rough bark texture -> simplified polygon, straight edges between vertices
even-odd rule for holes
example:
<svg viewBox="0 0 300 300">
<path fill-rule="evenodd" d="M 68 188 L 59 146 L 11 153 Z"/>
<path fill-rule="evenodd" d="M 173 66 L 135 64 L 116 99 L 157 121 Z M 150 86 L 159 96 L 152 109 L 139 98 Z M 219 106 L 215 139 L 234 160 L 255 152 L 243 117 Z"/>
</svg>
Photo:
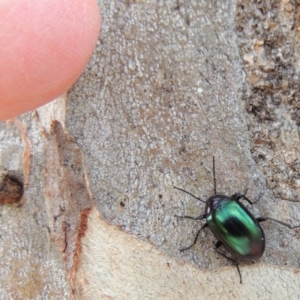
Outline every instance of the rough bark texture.
<svg viewBox="0 0 300 300">
<path fill-rule="evenodd" d="M 246 4 L 227 1 L 124 1 L 99 0 L 103 23 L 101 37 L 88 67 L 66 98 L 62 98 L 36 111 L 2 124 L 0 134 L 0 155 L 1 169 L 10 172 L 24 184 L 23 206 L 4 205 L 0 209 L 0 251 L 2 256 L 0 272 L 0 299 L 10 299 L 160 299 L 296 299 L 300 293 L 300 229 L 292 230 L 270 222 L 263 223 L 267 240 L 265 255 L 255 264 L 240 264 L 243 280 L 241 286 L 235 267 L 213 251 L 215 239 L 207 228 L 203 231 L 197 244 L 191 250 L 180 253 L 178 249 L 190 244 L 201 224 L 188 220 L 176 220 L 174 214 L 198 216 L 205 210 L 202 204 L 172 188 L 181 187 L 205 199 L 213 193 L 212 156 L 216 159 L 217 192 L 230 195 L 248 189 L 248 198 L 261 200 L 250 209 L 255 216 L 273 217 L 294 225 L 300 224 L 299 182 L 299 118 L 297 114 L 299 93 L 299 6 L 296 2 L 278 1 Z"/>
<path fill-rule="evenodd" d="M 253 7 L 250 2 L 238 1 L 236 24 L 241 57 L 244 61 L 244 68 L 247 82 L 243 85 L 243 98 L 246 104 L 247 114 L 247 121 L 250 127 L 251 145 L 251 151 L 255 160 L 265 174 L 268 186 L 278 198 L 284 198 L 291 201 L 299 201 L 300 183 L 300 177 L 299 173 L 300 163 L 299 151 L 300 105 L 299 77 L 300 65 L 300 1 L 262 1 Z"/>
</svg>

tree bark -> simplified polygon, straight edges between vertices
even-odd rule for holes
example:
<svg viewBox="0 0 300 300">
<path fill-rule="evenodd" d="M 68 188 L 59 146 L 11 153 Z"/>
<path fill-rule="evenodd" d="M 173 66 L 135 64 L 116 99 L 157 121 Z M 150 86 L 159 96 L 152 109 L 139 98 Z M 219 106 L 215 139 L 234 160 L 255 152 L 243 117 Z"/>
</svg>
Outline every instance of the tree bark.
<svg viewBox="0 0 300 300">
<path fill-rule="evenodd" d="M 129 1 L 99 0 L 103 23 L 101 35 L 93 56 L 84 73 L 68 94 L 35 111 L 0 124 L 0 153 L 1 169 L 23 183 L 24 192 L 20 207 L 1 200 L 0 217 L 0 249 L 2 256 L 0 283 L 0 299 L 255 299 L 296 299 L 300 293 L 299 262 L 300 230 L 287 228 L 269 221 L 262 224 L 266 235 L 265 255 L 255 264 L 240 263 L 243 282 L 241 286 L 235 266 L 214 251 L 215 238 L 208 228 L 202 231 L 196 246 L 184 252 L 177 250 L 190 244 L 202 223 L 178 219 L 174 215 L 198 216 L 204 212 L 204 205 L 173 187 L 183 188 L 205 200 L 214 193 L 212 157 L 215 156 L 217 192 L 226 195 L 247 191 L 248 198 L 261 201 L 249 208 L 255 217 L 272 217 L 293 225 L 300 225 L 299 182 L 299 51 L 299 5 L 288 1 L 249 3 L 225 1 Z"/>
</svg>

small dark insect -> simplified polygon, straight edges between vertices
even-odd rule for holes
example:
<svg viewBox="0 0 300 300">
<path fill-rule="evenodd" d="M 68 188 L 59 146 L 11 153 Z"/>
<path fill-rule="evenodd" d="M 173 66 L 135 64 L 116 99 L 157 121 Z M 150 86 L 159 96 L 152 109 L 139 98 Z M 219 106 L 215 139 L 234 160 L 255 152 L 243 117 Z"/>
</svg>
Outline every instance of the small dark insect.
<svg viewBox="0 0 300 300">
<path fill-rule="evenodd" d="M 0 205 L 9 204 L 20 204 L 20 201 L 22 197 L 24 189 L 23 188 L 23 184 L 14 176 L 9 174 L 8 171 L 3 171 L 1 172 L 0 173 Z"/>
<path fill-rule="evenodd" d="M 255 203 L 251 201 L 243 194 L 236 193 L 229 197 L 224 195 L 217 194 L 216 189 L 215 166 L 215 161 L 213 156 L 213 169 L 214 191 L 214 195 L 210 197 L 205 201 L 182 189 L 175 187 L 174 188 L 184 192 L 202 202 L 206 203 L 205 213 L 197 217 L 174 215 L 179 218 L 186 218 L 194 220 L 200 220 L 205 219 L 206 223 L 198 230 L 193 243 L 189 246 L 179 250 L 184 251 L 189 249 L 196 244 L 197 240 L 202 229 L 209 227 L 212 232 L 218 240 L 215 246 L 218 253 L 229 260 L 236 264 L 240 279 L 240 283 L 242 283 L 242 278 L 239 266 L 239 261 L 252 261 L 257 260 L 263 255 L 265 248 L 265 237 L 264 232 L 259 223 L 268 220 L 273 221 L 289 228 L 290 229 L 299 228 L 300 226 L 292 226 L 279 220 L 267 217 L 263 217 L 255 218 L 249 211 L 240 201 L 242 199 L 246 200 L 251 205 Z M 219 248 L 223 245 L 226 249 L 234 258 L 230 257 L 219 251 Z"/>
</svg>

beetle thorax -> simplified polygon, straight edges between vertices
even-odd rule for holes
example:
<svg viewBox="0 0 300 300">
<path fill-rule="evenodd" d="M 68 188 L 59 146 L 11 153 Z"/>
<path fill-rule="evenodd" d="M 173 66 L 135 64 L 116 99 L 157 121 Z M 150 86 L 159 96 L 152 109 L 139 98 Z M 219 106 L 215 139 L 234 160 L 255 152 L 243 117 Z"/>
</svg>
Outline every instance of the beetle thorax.
<svg viewBox="0 0 300 300">
<path fill-rule="evenodd" d="M 214 195 L 210 197 L 206 200 L 205 214 L 206 213 L 207 215 L 218 209 L 223 201 L 227 199 L 228 199 L 228 197 L 223 195 Z"/>
</svg>

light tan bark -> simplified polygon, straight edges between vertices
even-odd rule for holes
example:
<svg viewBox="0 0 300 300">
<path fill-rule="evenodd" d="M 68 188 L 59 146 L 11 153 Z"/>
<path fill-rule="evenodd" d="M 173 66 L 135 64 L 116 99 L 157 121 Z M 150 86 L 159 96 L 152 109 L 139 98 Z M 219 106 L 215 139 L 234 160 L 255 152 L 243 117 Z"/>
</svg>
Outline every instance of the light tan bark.
<svg viewBox="0 0 300 300">
<path fill-rule="evenodd" d="M 276 148 L 270 147 L 271 131 L 280 117 L 280 109 L 285 112 L 290 104 L 283 101 L 278 107 L 277 118 L 270 120 L 263 119 L 268 103 L 256 114 L 248 107 L 258 106 L 252 102 L 257 86 L 253 86 L 260 65 L 255 65 L 257 52 L 256 31 L 243 25 L 252 22 L 250 8 L 256 17 L 261 8 L 255 3 L 249 5 L 243 17 L 241 4 L 228 1 L 121 1 L 99 0 L 103 22 L 101 35 L 90 64 L 69 94 L 38 110 L 2 124 L 0 132 L 0 156 L 1 168 L 18 174 L 24 183 L 23 205 L 19 207 L 5 205 L 0 208 L 0 250 L 1 254 L 0 285 L 0 299 L 260 299 L 297 299 L 300 293 L 299 262 L 300 230 L 293 231 L 274 223 L 263 223 L 267 240 L 265 253 L 261 261 L 254 264 L 240 264 L 244 284 L 240 285 L 236 267 L 213 251 L 215 239 L 209 229 L 203 231 L 196 246 L 191 250 L 181 253 L 177 250 L 190 244 L 201 223 L 175 219 L 174 214 L 199 215 L 204 212 L 204 205 L 172 188 L 181 187 L 205 199 L 213 193 L 212 156 L 216 159 L 217 191 L 228 195 L 248 189 L 248 198 L 255 199 L 261 196 L 260 202 L 250 210 L 257 216 L 270 216 L 295 225 L 300 224 L 300 207 L 297 196 L 298 182 L 295 174 L 299 171 L 296 159 L 299 155 L 298 144 L 298 124 L 291 107 L 290 115 L 284 114 L 284 123 L 277 137 L 272 140 Z M 297 45 L 297 35 L 288 37 L 291 44 Z M 273 180 L 271 153 L 276 156 Z M 264 141 L 259 130 L 260 125 L 267 133 Z M 275 198 L 281 191 L 285 200 Z M 298 5 L 288 14 L 297 14 Z M 254 48 L 244 47 L 246 40 Z M 282 27 L 288 19 L 281 19 Z M 282 180 L 282 185 L 271 185 Z M 248 35 L 241 34 L 246 27 Z M 276 7 L 272 7 L 272 13 L 276 13 Z M 280 9 L 285 7 L 282 1 Z M 267 76 L 263 81 L 267 85 Z"/>
</svg>

